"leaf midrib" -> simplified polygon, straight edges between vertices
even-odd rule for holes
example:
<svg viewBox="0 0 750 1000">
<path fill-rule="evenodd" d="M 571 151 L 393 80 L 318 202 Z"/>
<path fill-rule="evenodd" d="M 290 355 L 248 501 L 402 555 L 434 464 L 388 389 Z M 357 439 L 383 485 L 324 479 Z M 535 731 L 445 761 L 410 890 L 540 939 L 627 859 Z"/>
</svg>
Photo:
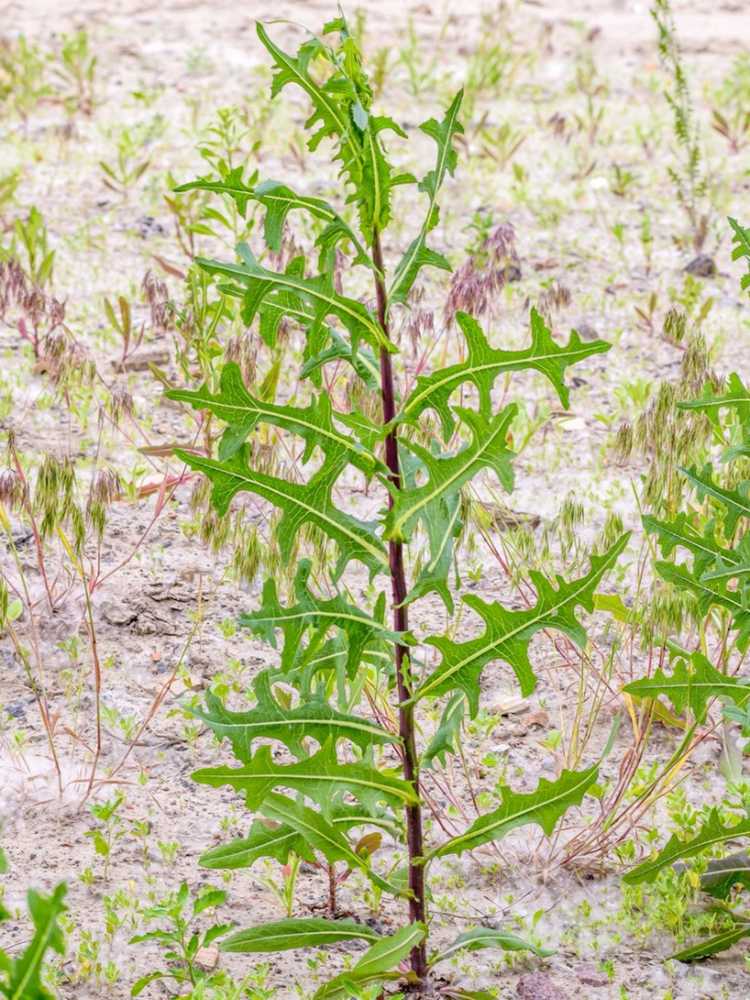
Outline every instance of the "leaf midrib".
<svg viewBox="0 0 750 1000">
<path fill-rule="evenodd" d="M 451 485 L 476 463 L 480 462 L 485 454 L 494 443 L 498 436 L 507 430 L 508 420 L 500 419 L 494 431 L 486 440 L 477 451 L 472 451 L 471 445 L 466 451 L 468 460 L 459 465 L 453 473 L 449 473 L 448 477 L 444 482 L 436 484 L 432 491 L 413 503 L 407 511 L 395 519 L 390 533 L 398 537 L 402 526 L 408 521 L 415 516 L 417 512 L 450 489 Z M 399 497 L 408 497 L 409 493 L 420 493 L 426 486 L 414 491 L 403 491 Z M 451 462 L 461 458 L 464 453 L 462 452 L 453 458 L 444 461 Z"/>
<path fill-rule="evenodd" d="M 436 856 L 450 846 L 452 854 L 455 845 L 467 840 L 471 840 L 478 836 L 483 836 L 489 831 L 493 832 L 499 828 L 524 817 L 542 808 L 553 806 L 560 801 L 578 792 L 581 787 L 591 783 L 591 772 L 585 772 L 580 781 L 570 788 L 561 791 L 555 796 L 540 803 L 531 804 L 526 808 L 486 826 L 482 827 L 471 828 L 463 834 L 449 841 L 430 856 Z M 479 817 L 476 823 L 480 824 L 483 817 Z"/>
<path fill-rule="evenodd" d="M 565 599 L 541 611 L 533 618 L 526 621 L 497 639 L 490 642 L 452 667 L 438 676 L 433 675 L 434 680 L 428 679 L 414 694 L 415 699 L 424 697 L 429 691 L 438 686 L 442 686 L 446 679 L 463 669 L 466 665 L 483 656 L 494 648 L 507 642 L 520 633 L 537 624 L 556 612 L 561 608 L 572 602 L 593 583 L 594 579 L 584 578 L 572 594 L 567 595 Z M 617 555 L 610 555 L 598 570 L 599 579 Z"/>
<path fill-rule="evenodd" d="M 317 508 L 311 506 L 290 492 L 286 492 L 273 485 L 272 477 L 266 477 L 259 473 L 248 474 L 224 468 L 220 463 L 208 463 L 210 468 L 218 471 L 225 475 L 250 484 L 257 483 L 270 493 L 295 503 L 298 507 L 331 525 L 336 531 L 344 534 L 360 547 L 366 550 L 376 557 L 382 566 L 386 565 L 382 552 L 370 543 Z M 296 484 L 283 483 L 288 489 Z"/>
<path fill-rule="evenodd" d="M 413 252 L 399 266 L 392 285 L 388 293 L 388 299 L 392 299 L 408 273 L 421 248 L 425 245 L 426 238 L 429 231 L 429 225 L 439 192 L 445 176 L 445 165 L 452 146 L 454 128 L 460 109 L 460 103 L 449 120 L 449 127 L 447 133 L 447 140 L 442 148 L 438 143 L 438 157 L 435 169 L 435 183 L 429 198 L 429 207 L 419 235 L 413 244 Z"/>
<path fill-rule="evenodd" d="M 542 364 L 547 361 L 575 357 L 583 353 L 586 357 L 589 348 L 582 344 L 577 350 L 562 350 L 552 353 L 531 355 L 523 357 L 526 352 L 522 350 L 517 352 L 518 357 L 512 360 L 500 361 L 467 367 L 462 365 L 454 366 L 454 371 L 440 380 L 434 382 L 417 394 L 410 397 L 401 413 L 397 419 L 405 419 L 407 415 L 426 398 L 455 381 L 461 382 L 470 380 L 470 375 L 494 369 L 501 371 L 525 361 L 530 368 L 535 364 Z"/>
</svg>

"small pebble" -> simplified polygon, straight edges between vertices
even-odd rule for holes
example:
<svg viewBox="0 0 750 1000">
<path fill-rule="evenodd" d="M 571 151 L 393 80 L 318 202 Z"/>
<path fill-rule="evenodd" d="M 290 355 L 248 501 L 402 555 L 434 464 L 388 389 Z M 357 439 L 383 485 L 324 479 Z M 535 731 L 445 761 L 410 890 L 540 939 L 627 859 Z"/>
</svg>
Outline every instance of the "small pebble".
<svg viewBox="0 0 750 1000">
<path fill-rule="evenodd" d="M 713 258 L 706 254 L 699 254 L 683 269 L 689 274 L 700 277 L 711 277 L 715 276 L 717 271 L 715 262 Z"/>
</svg>

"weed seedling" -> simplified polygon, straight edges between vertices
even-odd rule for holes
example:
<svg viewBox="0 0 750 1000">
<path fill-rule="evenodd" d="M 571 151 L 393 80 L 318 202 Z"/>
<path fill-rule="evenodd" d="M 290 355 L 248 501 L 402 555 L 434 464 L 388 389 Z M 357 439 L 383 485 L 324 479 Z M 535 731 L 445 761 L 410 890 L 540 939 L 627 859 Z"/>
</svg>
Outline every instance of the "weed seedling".
<svg viewBox="0 0 750 1000">
<path fill-rule="evenodd" d="M 130 944 L 150 942 L 156 943 L 164 949 L 163 956 L 170 964 L 169 970 L 155 970 L 138 979 L 131 989 L 131 996 L 136 997 L 152 982 L 159 980 L 170 980 L 180 985 L 188 984 L 193 989 L 200 984 L 207 986 L 221 985 L 225 975 L 221 972 L 215 973 L 205 967 L 210 964 L 206 950 L 229 930 L 231 925 L 216 923 L 203 930 L 196 929 L 196 921 L 201 915 L 214 910 L 225 902 L 226 892 L 206 886 L 192 901 L 188 884 L 184 881 L 177 892 L 144 911 L 144 919 L 148 921 L 158 920 L 167 925 L 130 938 Z"/>
</svg>

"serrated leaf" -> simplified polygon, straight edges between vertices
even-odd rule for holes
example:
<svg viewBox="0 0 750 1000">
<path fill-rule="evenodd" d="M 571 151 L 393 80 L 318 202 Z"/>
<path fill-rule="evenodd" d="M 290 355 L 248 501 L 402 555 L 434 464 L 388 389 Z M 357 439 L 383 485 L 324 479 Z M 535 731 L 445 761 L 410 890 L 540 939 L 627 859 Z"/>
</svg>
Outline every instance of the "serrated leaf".
<svg viewBox="0 0 750 1000">
<path fill-rule="evenodd" d="M 257 179 L 257 174 L 255 170 L 246 182 L 244 178 L 244 167 L 240 166 L 227 171 L 223 177 L 207 176 L 198 178 L 193 181 L 181 184 L 171 189 L 176 193 L 185 193 L 190 191 L 199 190 L 207 191 L 212 193 L 225 194 L 232 198 L 239 214 L 245 219 L 248 202 L 255 200 L 255 186 Z"/>
<path fill-rule="evenodd" d="M 444 636 L 432 636 L 425 640 L 443 654 L 440 664 L 430 676 L 420 684 L 414 696 L 415 700 L 440 695 L 452 690 L 463 690 L 473 718 L 479 707 L 479 679 L 485 666 L 495 660 L 504 660 L 514 670 L 524 696 L 528 696 L 537 684 L 528 657 L 530 639 L 540 630 L 547 628 L 561 631 L 581 646 L 585 641 L 585 631 L 576 618 L 576 608 L 580 606 L 592 612 L 595 591 L 603 577 L 614 565 L 627 544 L 629 533 L 625 533 L 605 554 L 591 556 L 591 571 L 583 577 L 569 582 L 558 576 L 555 585 L 535 570 L 530 575 L 537 593 L 537 602 L 532 608 L 511 612 L 498 602 L 487 603 L 475 595 L 464 596 L 463 601 L 481 617 L 485 624 L 484 633 L 460 644 Z"/>
<path fill-rule="evenodd" d="M 467 850 L 472 850 L 486 843 L 500 839 L 521 826 L 532 824 L 540 826 L 547 836 L 551 836 L 557 823 L 571 807 L 579 805 L 586 793 L 596 781 L 598 774 L 598 765 L 580 772 L 564 770 L 558 779 L 551 781 L 541 779 L 535 791 L 527 794 L 513 792 L 508 788 L 503 789 L 501 805 L 493 811 L 478 818 L 467 831 L 444 844 L 429 854 L 430 858 L 462 853 Z"/>
<path fill-rule="evenodd" d="M 372 353 L 366 348 L 361 348 L 354 353 L 349 344 L 332 329 L 327 337 L 328 345 L 321 351 L 307 358 L 301 370 L 300 377 L 304 379 L 319 374 L 320 368 L 331 362 L 343 360 L 350 364 L 356 373 L 370 390 L 374 391 L 379 388 L 379 378 L 380 374 L 378 361 Z M 310 315 L 309 322 L 313 321 L 314 317 Z"/>
<path fill-rule="evenodd" d="M 343 177 L 353 188 L 352 200 L 357 204 L 361 229 L 367 241 L 371 242 L 374 230 L 385 228 L 390 218 L 390 193 L 392 188 L 406 179 L 402 176 L 394 176 L 380 139 L 380 133 L 390 128 L 403 136 L 403 131 L 391 119 L 370 114 L 371 95 L 360 66 L 360 57 L 344 19 L 336 20 L 335 29 L 341 36 L 341 46 L 335 53 L 315 39 L 305 42 L 293 58 L 273 43 L 261 24 L 257 25 L 258 35 L 276 63 L 271 96 L 276 96 L 285 85 L 293 84 L 305 91 L 314 109 L 304 127 L 314 130 L 307 147 L 313 152 L 324 138 L 332 139 L 337 145 L 336 159 L 341 160 Z M 307 72 L 310 61 L 319 56 L 327 61 L 333 72 L 320 84 Z"/>
<path fill-rule="evenodd" d="M 411 244 L 397 267 L 388 292 L 389 304 L 405 302 L 422 266 L 431 266 L 450 271 L 450 265 L 444 256 L 426 247 L 427 236 L 438 223 L 437 197 L 447 174 L 453 175 L 458 160 L 453 144 L 455 136 L 463 133 L 463 128 L 458 119 L 464 91 L 460 90 L 453 99 L 442 121 L 430 119 L 421 125 L 420 129 L 436 143 L 436 165 L 419 183 L 419 190 L 428 195 L 428 207 L 424 222 L 418 236 Z"/>
<path fill-rule="evenodd" d="M 509 492 L 513 485 L 512 460 L 515 454 L 506 446 L 510 426 L 517 412 L 517 405 L 511 404 L 489 419 L 476 411 L 455 407 L 454 412 L 471 432 L 471 442 L 454 456 L 437 458 L 426 449 L 412 442 L 407 446 L 418 456 L 428 473 L 429 480 L 422 486 L 401 489 L 393 493 L 393 501 L 385 519 L 384 538 L 404 541 L 410 538 L 418 520 L 438 505 L 443 498 L 451 498 L 482 469 L 488 468 L 494 471 L 501 485 Z"/>
<path fill-rule="evenodd" d="M 306 129 L 317 129 L 308 143 L 309 149 L 314 150 L 323 138 L 332 138 L 338 142 L 339 148 L 337 158 L 341 159 L 343 174 L 356 186 L 362 170 L 362 154 L 350 125 L 346 109 L 341 107 L 340 96 L 315 82 L 308 72 L 309 63 L 323 52 L 323 47 L 317 39 L 313 38 L 303 44 L 295 57 L 283 51 L 271 40 L 262 23 L 257 21 L 256 30 L 259 38 L 276 63 L 272 84 L 271 93 L 274 98 L 286 85 L 293 84 L 303 90 L 313 105 L 314 111 L 305 124 Z"/>
<path fill-rule="evenodd" d="M 276 647 L 276 630 L 282 630 L 284 641 L 280 670 L 287 671 L 293 667 L 300 653 L 302 641 L 309 629 L 315 631 L 315 644 L 319 645 L 332 628 L 338 628 L 345 635 L 347 642 L 346 670 L 351 674 L 358 666 L 365 649 L 376 641 L 409 642 L 409 637 L 385 628 L 382 623 L 350 604 L 340 594 L 328 599 L 322 599 L 311 592 L 308 585 L 311 566 L 309 560 L 301 560 L 295 576 L 294 588 L 297 603 L 286 608 L 280 604 L 275 580 L 271 577 L 264 583 L 262 604 L 258 611 L 240 616 L 238 622 Z"/>
<path fill-rule="evenodd" d="M 466 706 L 464 692 L 458 691 L 453 694 L 445 706 L 437 731 L 422 755 L 420 763 L 423 768 L 431 767 L 436 759 L 445 767 L 447 754 L 455 754 L 458 741 L 464 717 Z"/>
<path fill-rule="evenodd" d="M 448 575 L 453 562 L 454 542 L 461 532 L 461 494 L 457 492 L 442 496 L 436 502 L 423 510 L 422 523 L 427 533 L 429 545 L 429 557 L 421 568 L 418 576 L 404 603 L 411 603 L 434 591 L 442 600 L 449 614 L 454 613 L 454 601 L 448 581 Z"/>
<path fill-rule="evenodd" d="M 247 836 L 213 848 L 202 855 L 199 860 L 201 866 L 212 869 L 233 869 L 249 868 L 262 858 L 271 858 L 285 865 L 291 853 L 309 862 L 315 861 L 315 852 L 307 836 L 289 825 L 271 820 L 255 820 Z M 355 827 L 374 826 L 398 837 L 398 827 L 387 816 L 369 812 L 360 805 L 337 803 L 330 811 L 329 825 L 336 831 L 344 833 Z"/>
<path fill-rule="evenodd" d="M 65 954 L 63 934 L 58 922 L 61 915 L 68 910 L 63 901 L 67 890 L 65 884 L 59 884 L 50 896 L 44 896 L 31 889 L 27 895 L 28 909 L 34 925 L 34 936 L 19 957 L 9 961 L 4 982 L 0 982 L 0 993 L 9 1000 L 52 1000 L 51 995 L 41 984 L 41 974 L 45 953 L 51 949 L 61 955 Z"/>
<path fill-rule="evenodd" d="M 732 614 L 732 625 L 738 630 L 737 645 L 741 650 L 746 646 L 750 637 L 750 611 L 747 600 L 741 591 L 730 589 L 726 583 L 718 580 L 708 581 L 701 575 L 697 576 L 688 566 L 659 561 L 655 564 L 655 568 L 661 577 L 679 589 L 692 592 L 695 596 L 700 613 L 705 615 L 713 604 L 725 608 Z"/>
<path fill-rule="evenodd" d="M 746 819 L 731 827 L 723 825 L 718 809 L 713 808 L 707 820 L 696 835 L 687 841 L 682 840 L 674 833 L 665 847 L 654 857 L 648 859 L 627 873 L 623 879 L 627 884 L 638 884 L 652 881 L 661 869 L 678 861 L 689 858 L 717 845 L 748 836 L 750 832 L 750 819 Z"/>
<path fill-rule="evenodd" d="M 507 951 L 530 951 L 540 957 L 547 957 L 555 953 L 551 950 L 541 948 L 511 932 L 492 928 L 479 926 L 471 929 L 461 934 L 443 951 L 430 960 L 431 967 L 446 960 L 463 951 L 474 951 L 488 949 L 501 949 Z"/>
<path fill-rule="evenodd" d="M 327 273 L 308 278 L 287 271 L 278 273 L 266 269 L 256 259 L 246 244 L 238 244 L 237 251 L 240 261 L 233 263 L 198 257 L 194 261 L 207 273 L 232 280 L 235 288 L 243 291 L 243 320 L 249 325 L 253 320 L 265 298 L 272 293 L 286 293 L 289 297 L 288 313 L 294 317 L 297 308 L 311 307 L 315 326 L 323 324 L 327 317 L 334 316 L 349 331 L 354 349 L 363 340 L 377 350 L 396 351 L 395 346 L 387 337 L 377 321 L 360 302 L 337 293 L 334 288 L 332 276 Z M 276 303 L 280 307 L 285 304 L 280 298 Z"/>
<path fill-rule="evenodd" d="M 294 483 L 256 471 L 249 466 L 247 446 L 243 445 L 232 457 L 224 461 L 213 460 L 179 449 L 174 450 L 176 457 L 193 469 L 204 474 L 212 483 L 212 504 L 221 515 L 225 514 L 233 497 L 240 491 L 251 492 L 270 502 L 283 512 L 278 528 L 279 547 L 284 561 L 290 559 L 297 533 L 304 524 L 313 523 L 338 545 L 339 557 L 334 577 L 339 577 L 350 560 L 360 560 L 373 575 L 386 567 L 385 549 L 370 525 L 342 512 L 332 495 L 333 487 L 345 465 L 339 456 L 329 457 L 319 471 L 305 484 Z"/>
<path fill-rule="evenodd" d="M 350 1000 L 352 986 L 356 987 L 385 981 L 398 966 L 421 941 L 426 933 L 426 928 L 423 924 L 415 923 L 403 928 L 393 935 L 374 944 L 350 970 L 337 976 L 319 989 L 314 995 L 313 1000 Z"/>
<path fill-rule="evenodd" d="M 264 953 L 306 948 L 326 947 L 337 942 L 355 940 L 377 941 L 382 937 L 366 925 L 358 924 L 352 920 L 329 920 L 322 918 L 292 918 L 258 925 L 232 934 L 220 943 L 221 952 L 240 953 Z"/>
<path fill-rule="evenodd" d="M 665 522 L 651 516 L 642 516 L 642 522 L 646 531 L 657 535 L 663 555 L 670 556 L 676 548 L 684 548 L 696 557 L 696 568 L 700 570 L 720 559 L 727 562 L 733 558 L 732 552 L 719 544 L 715 539 L 712 524 L 706 525 L 702 535 L 691 524 L 686 513 L 680 512 L 673 521 Z"/>
<path fill-rule="evenodd" d="M 273 793 L 266 796 L 261 808 L 264 815 L 295 831 L 305 838 L 311 848 L 320 852 L 331 864 L 343 860 L 352 870 L 361 870 L 377 887 L 394 896 L 402 895 L 401 890 L 383 878 L 371 867 L 367 858 L 357 854 L 342 831 L 341 827 L 314 810 L 284 796 Z"/>
<path fill-rule="evenodd" d="M 284 319 L 290 319 L 297 323 L 306 334 L 305 355 L 320 349 L 320 345 L 326 343 L 332 332 L 328 326 L 320 321 L 314 304 L 300 295 L 299 291 L 285 286 L 277 288 L 264 296 L 256 308 L 259 318 L 259 333 L 265 344 L 273 349 L 277 346 L 278 333 Z M 297 256 L 288 262 L 283 273 L 294 278 L 305 278 L 305 257 Z M 245 301 L 245 292 L 240 285 L 225 284 L 219 287 L 223 294 Z"/>
<path fill-rule="evenodd" d="M 731 408 L 736 410 L 740 419 L 743 424 L 750 422 L 750 391 L 744 385 L 738 373 L 732 373 L 729 377 L 726 391 L 719 393 L 715 393 L 711 385 L 707 384 L 701 397 L 694 400 L 678 402 L 678 408 L 682 410 L 702 412 L 707 416 L 714 427 L 720 427 L 720 409 L 725 408 Z"/>
<path fill-rule="evenodd" d="M 329 253 L 340 240 L 348 240 L 357 252 L 354 264 L 361 263 L 371 267 L 371 261 L 354 233 L 338 213 L 322 198 L 314 198 L 298 194 L 285 184 L 270 180 L 255 185 L 248 189 L 241 181 L 242 169 L 237 167 L 223 182 L 211 182 L 209 178 L 203 178 L 180 186 L 176 191 L 188 191 L 195 188 L 229 194 L 235 199 L 258 201 L 266 210 L 264 237 L 268 248 L 279 254 L 286 218 L 290 212 L 300 210 L 325 223 L 326 228 L 317 241 Z"/>
<path fill-rule="evenodd" d="M 473 383 L 479 394 L 480 412 L 487 416 L 491 409 L 491 393 L 495 380 L 503 373 L 527 369 L 537 370 L 549 379 L 556 391 L 563 406 L 567 408 L 569 404 L 569 393 L 564 381 L 565 370 L 588 357 L 609 350 L 611 345 L 601 340 L 584 342 L 574 330 L 567 344 L 562 346 L 556 344 L 542 316 L 532 307 L 530 315 L 532 342 L 529 348 L 513 351 L 492 348 L 479 324 L 467 313 L 457 312 L 456 318 L 467 342 L 467 359 L 463 362 L 418 377 L 414 388 L 404 404 L 396 420 L 415 424 L 421 414 L 429 409 L 435 410 L 441 420 L 443 435 L 446 440 L 452 435 L 455 423 L 449 401 L 454 391 L 467 382 Z"/>
<path fill-rule="evenodd" d="M 209 177 L 199 178 L 174 189 L 178 193 L 197 189 L 230 195 L 235 202 L 241 215 L 245 216 L 248 201 L 258 202 L 266 209 L 264 236 L 267 246 L 276 253 L 280 252 L 284 225 L 290 211 L 301 210 L 327 225 L 317 242 L 329 253 L 341 239 L 350 241 L 357 253 L 354 263 L 361 263 L 371 267 L 371 262 L 354 232 L 325 199 L 300 195 L 284 184 L 271 180 L 256 184 L 255 175 L 250 183 L 244 183 L 242 166 L 229 171 L 226 177 L 219 180 Z"/>
<path fill-rule="evenodd" d="M 381 802 L 395 808 L 417 802 L 412 784 L 363 763 L 341 763 L 337 760 L 333 746 L 329 743 L 309 757 L 287 764 L 275 764 L 270 747 L 262 745 L 243 767 L 218 767 L 201 769 L 193 773 L 192 778 L 199 783 L 217 787 L 228 785 L 244 793 L 248 808 L 257 809 L 273 788 L 282 787 L 294 789 L 314 801 L 324 809 L 331 806 L 333 793 L 347 792 L 373 809 Z"/>
<path fill-rule="evenodd" d="M 397 737 L 365 718 L 338 712 L 323 700 L 309 702 L 293 708 L 283 708 L 274 697 L 271 688 L 272 678 L 269 671 L 264 671 L 255 678 L 254 687 L 257 703 L 253 709 L 245 712 L 237 712 L 227 709 L 219 698 L 209 691 L 206 696 L 207 709 L 186 709 L 193 715 L 205 722 L 219 738 L 229 739 L 236 757 L 243 762 L 250 761 L 253 741 L 259 739 L 272 739 L 282 743 L 297 756 L 304 756 L 303 740 L 312 739 L 322 745 L 331 741 L 346 740 L 357 746 L 363 752 L 371 746 L 398 741 Z"/>
<path fill-rule="evenodd" d="M 660 667 L 649 677 L 627 684 L 623 689 L 626 693 L 643 698 L 667 697 L 675 711 L 680 716 L 688 707 L 699 724 L 705 721 L 708 704 L 716 698 L 727 698 L 740 707 L 750 699 L 750 686 L 743 684 L 741 680 L 718 671 L 703 654 L 697 652 L 692 655 L 690 664 L 684 659 L 676 660 L 672 673 L 668 676 Z"/>
<path fill-rule="evenodd" d="M 363 167 L 361 183 L 358 192 L 360 216 L 360 227 L 366 239 L 371 242 L 374 231 L 381 231 L 386 228 L 391 218 L 391 189 L 398 184 L 411 181 L 412 177 L 394 177 L 392 168 L 379 138 L 381 132 L 390 130 L 405 138 L 405 132 L 389 117 L 368 115 L 366 122 L 357 125 L 362 135 L 363 157 Z"/>
<path fill-rule="evenodd" d="M 750 500 L 747 494 L 748 484 L 742 484 L 744 491 L 737 489 L 727 489 L 714 482 L 711 465 L 707 464 L 700 473 L 696 467 L 690 468 L 683 468 L 679 470 L 693 486 L 700 500 L 710 498 L 721 505 L 724 509 L 725 533 L 731 535 L 740 517 L 750 518 Z"/>
<path fill-rule="evenodd" d="M 167 398 L 187 403 L 197 410 L 208 410 L 229 426 L 224 433 L 219 448 L 219 459 L 229 459 L 240 447 L 259 423 L 271 424 L 302 437 L 307 445 L 301 462 L 308 462 L 316 446 L 327 456 L 342 458 L 362 471 L 369 477 L 377 470 L 383 470 L 382 464 L 355 439 L 339 431 L 334 424 L 335 414 L 328 394 L 317 395 L 306 407 L 281 406 L 255 397 L 245 387 L 240 366 L 230 361 L 221 369 L 219 393 L 212 394 L 206 383 L 197 390 L 173 389 L 166 392 Z"/>
</svg>

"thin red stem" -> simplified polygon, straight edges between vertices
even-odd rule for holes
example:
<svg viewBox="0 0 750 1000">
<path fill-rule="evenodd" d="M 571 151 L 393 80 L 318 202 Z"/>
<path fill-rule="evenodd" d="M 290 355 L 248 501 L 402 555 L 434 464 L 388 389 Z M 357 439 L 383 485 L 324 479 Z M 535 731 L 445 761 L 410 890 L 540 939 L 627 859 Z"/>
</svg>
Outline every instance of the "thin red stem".
<svg viewBox="0 0 750 1000">
<path fill-rule="evenodd" d="M 417 799 L 415 804 L 407 806 L 405 811 L 409 865 L 408 880 L 410 892 L 409 906 L 411 923 L 426 923 L 426 906 L 423 858 L 423 834 L 419 787 L 418 762 L 415 738 L 414 708 L 411 699 L 413 690 L 408 649 L 404 644 L 395 644 L 395 667 L 398 697 L 399 732 L 403 747 L 403 771 L 405 780 L 411 784 Z M 380 355 L 381 388 L 383 423 L 391 427 L 385 439 L 385 459 L 393 489 L 400 490 L 402 483 L 400 470 L 397 428 L 392 423 L 396 415 L 394 382 L 391 354 L 383 348 Z M 398 632 L 408 632 L 407 592 L 403 543 L 391 540 L 388 547 L 393 609 L 393 629 Z M 378 322 L 388 338 L 387 300 L 382 253 L 379 234 L 376 229 L 373 240 L 373 260 L 376 270 L 375 280 Z M 420 982 L 427 976 L 426 940 L 424 940 L 411 951 L 412 970 Z M 389 506 L 393 504 L 393 496 L 389 496 Z"/>
</svg>

